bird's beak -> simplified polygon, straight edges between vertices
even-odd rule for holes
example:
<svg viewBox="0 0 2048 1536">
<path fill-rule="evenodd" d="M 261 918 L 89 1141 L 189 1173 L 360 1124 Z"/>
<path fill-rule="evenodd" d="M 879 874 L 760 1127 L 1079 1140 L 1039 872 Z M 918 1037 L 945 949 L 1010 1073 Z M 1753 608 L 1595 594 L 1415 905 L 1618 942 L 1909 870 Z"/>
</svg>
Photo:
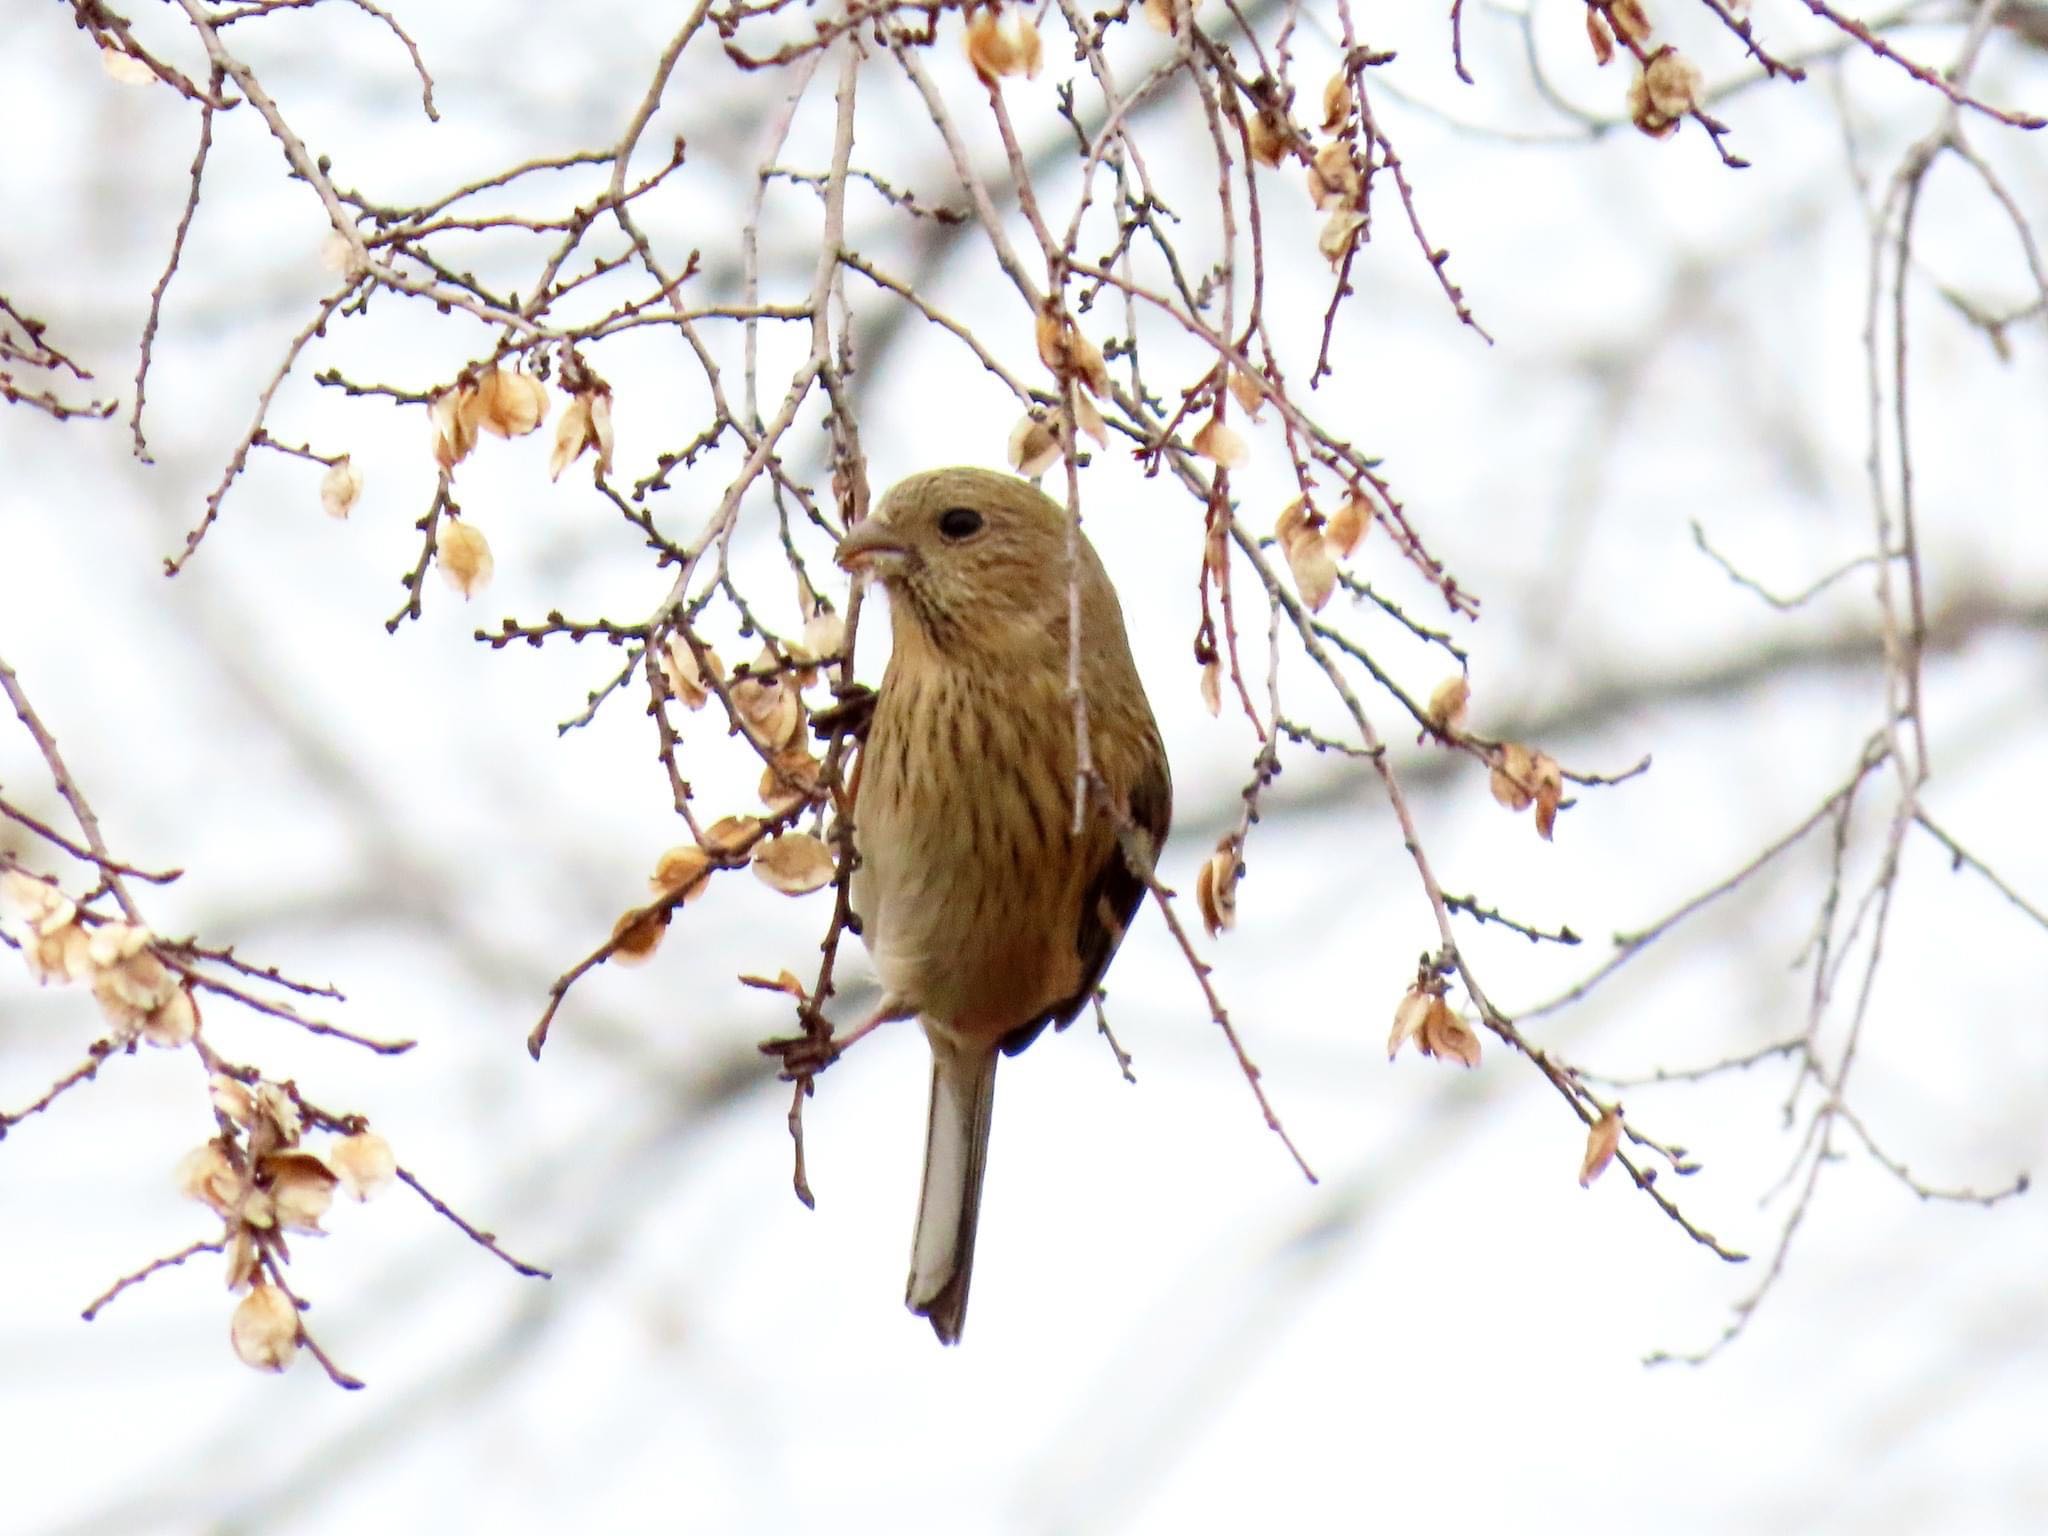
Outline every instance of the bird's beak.
<svg viewBox="0 0 2048 1536">
<path fill-rule="evenodd" d="M 870 572 L 885 579 L 899 572 L 910 557 L 909 548 L 887 522 L 871 516 L 852 528 L 836 549 L 835 561 L 842 569 L 852 573 Z"/>
</svg>

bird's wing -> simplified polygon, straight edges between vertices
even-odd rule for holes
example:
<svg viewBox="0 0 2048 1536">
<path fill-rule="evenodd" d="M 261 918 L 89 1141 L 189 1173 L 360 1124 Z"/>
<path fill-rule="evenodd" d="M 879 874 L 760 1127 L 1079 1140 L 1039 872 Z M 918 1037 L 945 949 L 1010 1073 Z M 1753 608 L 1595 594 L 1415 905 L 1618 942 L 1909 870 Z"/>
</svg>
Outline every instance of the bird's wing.
<svg viewBox="0 0 2048 1536">
<path fill-rule="evenodd" d="M 1049 1024 L 1064 1028 L 1094 995 L 1147 889 L 1144 877 L 1130 866 L 1119 840 L 1112 840 L 1083 894 L 1075 943 L 1081 964 L 1081 980 L 1077 990 L 1028 1023 L 1010 1032 L 1000 1043 L 1005 1054 L 1015 1055 L 1029 1045 Z M 1155 858 L 1165 842 L 1171 819 L 1171 783 L 1165 755 L 1155 742 L 1155 750 L 1147 754 L 1127 800 L 1129 816 Z"/>
</svg>

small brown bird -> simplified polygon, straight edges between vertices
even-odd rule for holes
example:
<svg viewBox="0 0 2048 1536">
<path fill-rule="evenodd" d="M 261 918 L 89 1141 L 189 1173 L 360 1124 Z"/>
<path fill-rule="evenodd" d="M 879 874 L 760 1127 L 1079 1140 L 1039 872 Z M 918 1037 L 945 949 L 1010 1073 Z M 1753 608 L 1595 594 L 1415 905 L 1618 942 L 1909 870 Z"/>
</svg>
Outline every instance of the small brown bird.
<svg viewBox="0 0 2048 1536">
<path fill-rule="evenodd" d="M 1091 1000 L 1146 887 L 1127 861 L 1116 828 L 1126 819 L 1149 858 L 1165 842 L 1172 804 L 1167 756 L 1128 647 L 1120 606 L 1107 574 L 1085 537 L 1078 541 L 1081 671 L 1093 768 L 1101 788 L 1075 833 L 1075 711 L 1069 693 L 1069 514 L 1030 483 L 990 470 L 949 467 L 906 478 L 837 547 L 840 566 L 877 577 L 889 592 L 894 644 L 856 778 L 853 905 L 885 991 L 880 1007 L 853 1035 L 893 1018 L 921 1017 L 934 1056 L 926 1157 L 906 1300 L 945 1344 L 958 1341 L 966 1309 L 999 1052 L 1016 1055 L 1049 1024 L 1065 1025 Z"/>
</svg>

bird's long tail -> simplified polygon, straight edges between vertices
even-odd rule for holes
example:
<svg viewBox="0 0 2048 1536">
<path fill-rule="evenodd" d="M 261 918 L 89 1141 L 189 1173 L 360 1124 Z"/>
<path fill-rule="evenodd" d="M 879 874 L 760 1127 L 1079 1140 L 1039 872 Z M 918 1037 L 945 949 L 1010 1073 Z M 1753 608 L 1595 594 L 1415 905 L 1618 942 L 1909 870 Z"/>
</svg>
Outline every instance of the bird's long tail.
<svg viewBox="0 0 2048 1536">
<path fill-rule="evenodd" d="M 927 1317 L 942 1344 L 957 1343 L 964 1323 L 991 1124 L 997 1053 L 931 1035 L 933 1066 L 924 1175 L 905 1302 L 913 1312 Z"/>
</svg>

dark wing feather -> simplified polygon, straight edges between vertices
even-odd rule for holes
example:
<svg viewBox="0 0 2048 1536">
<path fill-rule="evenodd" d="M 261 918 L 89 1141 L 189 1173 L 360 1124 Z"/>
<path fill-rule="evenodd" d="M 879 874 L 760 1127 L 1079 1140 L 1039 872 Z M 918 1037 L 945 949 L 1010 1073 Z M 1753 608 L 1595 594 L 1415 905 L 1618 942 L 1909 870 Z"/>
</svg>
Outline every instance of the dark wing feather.
<svg viewBox="0 0 2048 1536">
<path fill-rule="evenodd" d="M 1084 893 L 1075 945 L 1081 961 L 1081 984 L 1076 991 L 1033 1020 L 1010 1032 L 1001 1042 L 1003 1053 L 1015 1056 L 1033 1042 L 1048 1024 L 1063 1028 L 1074 1019 L 1094 995 L 1147 889 L 1143 876 L 1131 868 L 1120 842 L 1113 843 Z M 1145 835 L 1155 856 L 1165 843 L 1171 819 L 1171 786 L 1166 756 L 1156 743 L 1131 791 L 1128 808 L 1132 822 Z"/>
</svg>

